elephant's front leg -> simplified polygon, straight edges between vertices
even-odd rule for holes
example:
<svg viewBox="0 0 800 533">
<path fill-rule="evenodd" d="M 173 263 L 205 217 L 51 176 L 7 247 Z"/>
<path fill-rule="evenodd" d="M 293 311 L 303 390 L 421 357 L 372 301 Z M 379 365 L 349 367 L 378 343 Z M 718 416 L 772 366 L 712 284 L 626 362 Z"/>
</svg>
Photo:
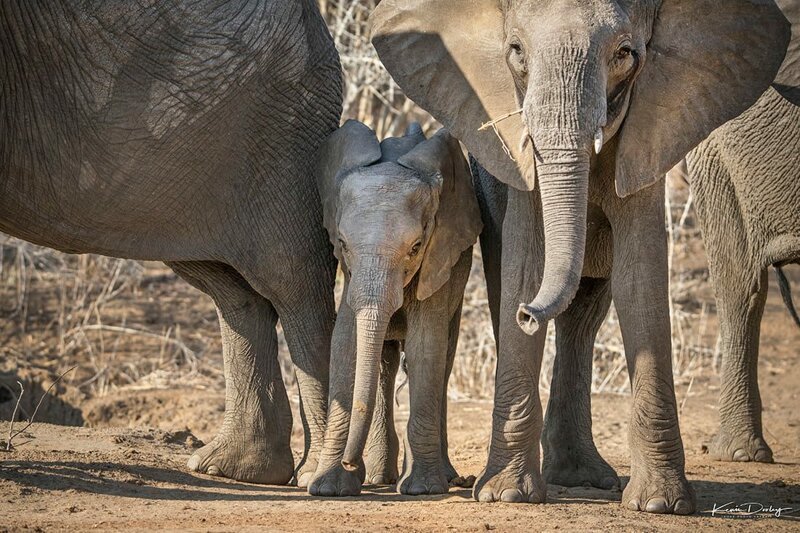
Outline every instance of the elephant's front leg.
<svg viewBox="0 0 800 533">
<path fill-rule="evenodd" d="M 519 327 L 516 320 L 516 312 L 520 303 L 531 301 L 536 294 L 540 284 L 543 265 L 543 239 L 541 233 L 541 218 L 537 216 L 539 200 L 534 192 L 523 192 L 509 188 L 507 210 L 503 227 L 502 284 L 494 409 L 488 463 L 475 484 L 473 495 L 480 501 L 529 502 L 544 502 L 546 498 L 546 486 L 540 471 L 539 444 L 542 426 L 542 410 L 538 390 L 539 375 L 547 327 L 543 323 L 536 335 L 528 336 Z"/>
<path fill-rule="evenodd" d="M 375 409 L 365 450 L 366 478 L 367 483 L 382 485 L 390 485 L 396 483 L 398 476 L 399 441 L 394 424 L 394 412 L 393 405 L 395 381 L 400 362 L 400 341 L 385 341 L 383 349 L 381 363 L 380 380 Z"/>
<path fill-rule="evenodd" d="M 424 302 L 417 301 L 410 305 L 408 311 L 408 329 L 405 345 L 409 384 L 410 412 L 404 449 L 403 471 L 398 486 L 399 493 L 414 495 L 447 493 L 449 486 L 446 466 L 443 460 L 442 449 L 441 419 L 448 344 L 449 322 L 447 311 L 449 291 L 447 284 Z"/>
<path fill-rule="evenodd" d="M 611 220 L 614 237 L 614 253 L 612 279 L 612 290 L 621 328 L 631 384 L 633 401 L 629 430 L 629 444 L 631 452 L 631 478 L 623 493 L 623 504 L 630 509 L 658 513 L 688 514 L 694 511 L 695 503 L 693 491 L 685 476 L 683 447 L 679 428 L 672 371 L 668 283 L 667 238 L 664 223 L 664 180 L 620 202 Z"/>
<path fill-rule="evenodd" d="M 584 277 L 581 281 L 579 289 L 569 308 L 556 319 L 556 351 L 550 396 L 546 413 L 542 443 L 544 455 L 543 470 L 546 480 L 550 483 L 565 486 L 581 486 L 586 484 L 605 489 L 619 486 L 619 478 L 611 466 L 600 455 L 592 438 L 591 393 L 593 348 L 596 335 L 608 311 L 611 300 L 610 282 L 606 279 Z"/>
</svg>

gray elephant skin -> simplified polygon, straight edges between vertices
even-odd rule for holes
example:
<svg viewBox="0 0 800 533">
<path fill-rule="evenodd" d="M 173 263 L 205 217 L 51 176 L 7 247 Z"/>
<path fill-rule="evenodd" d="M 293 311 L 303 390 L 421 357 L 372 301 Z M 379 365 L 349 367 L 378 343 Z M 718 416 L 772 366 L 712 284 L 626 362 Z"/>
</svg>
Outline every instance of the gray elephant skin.
<svg viewBox="0 0 800 533">
<path fill-rule="evenodd" d="M 446 388 L 457 345 L 463 295 L 472 260 L 472 247 L 481 229 L 480 216 L 468 166 L 458 142 L 443 129 L 427 140 L 416 123 L 403 136 L 379 141 L 373 131 L 360 122 L 348 121 L 323 144 L 318 161 L 319 190 L 323 202 L 325 225 L 346 278 L 332 340 L 330 408 L 320 465 L 309 487 L 310 494 L 328 496 L 358 495 L 365 477 L 372 484 L 397 484 L 398 491 L 409 495 L 446 493 L 450 482 L 460 482 L 447 454 L 446 419 Z M 394 383 L 402 348 L 405 355 L 409 386 L 410 409 L 402 474 L 397 481 L 398 439 L 394 429 L 392 405 Z M 362 456 L 367 448 L 366 467 Z"/>
<path fill-rule="evenodd" d="M 221 327 L 226 385 L 225 418 L 217 437 L 189 459 L 190 469 L 251 482 L 285 484 L 293 477 L 294 465 L 290 447 L 291 413 L 277 358 L 276 322 L 280 316 L 297 371 L 306 436 L 304 458 L 297 473 L 301 483 L 313 473 L 324 433 L 328 384 L 329 346 L 334 317 L 333 287 L 336 264 L 323 225 L 310 160 L 323 139 L 337 127 L 341 110 L 341 73 L 337 52 L 314 1 L 162 1 L 158 2 L 69 1 L 3 1 L 0 15 L 0 231 L 62 251 L 166 262 L 183 278 L 215 300 Z"/>
<path fill-rule="evenodd" d="M 761 416 L 762 407 L 758 384 L 759 329 L 767 294 L 769 266 L 800 262 L 800 106 L 771 88 L 745 113 L 721 127 L 687 156 L 686 164 L 708 258 L 710 278 L 715 291 L 720 327 L 722 371 L 719 407 L 720 428 L 710 447 L 711 456 L 720 460 L 773 462 L 773 454 L 764 437 Z M 786 280 L 778 269 L 784 297 L 798 327 L 800 322 L 794 309 Z"/>
<path fill-rule="evenodd" d="M 544 502 L 547 488 L 540 471 L 539 442 L 543 423 L 538 381 L 547 321 L 556 319 L 559 355 L 554 372 L 555 398 L 551 397 L 544 439 L 547 478 L 568 484 L 584 478 L 599 486 L 612 486 L 617 478 L 592 445 L 588 395 L 581 373 L 591 372 L 591 341 L 599 324 L 589 319 L 614 296 L 628 361 L 633 401 L 629 430 L 632 474 L 621 499 L 625 508 L 658 513 L 692 513 L 695 507 L 693 491 L 685 476 L 672 373 L 663 175 L 717 127 L 748 109 L 776 77 L 792 34 L 787 19 L 773 2 L 758 0 L 569 1 L 493 0 L 454 2 L 443 0 L 384 0 L 372 15 L 373 42 L 384 64 L 407 94 L 459 137 L 480 165 L 503 184 L 478 180 L 484 226 L 481 241 L 498 346 L 494 416 L 487 465 L 473 488 L 475 498 L 482 501 Z"/>
</svg>

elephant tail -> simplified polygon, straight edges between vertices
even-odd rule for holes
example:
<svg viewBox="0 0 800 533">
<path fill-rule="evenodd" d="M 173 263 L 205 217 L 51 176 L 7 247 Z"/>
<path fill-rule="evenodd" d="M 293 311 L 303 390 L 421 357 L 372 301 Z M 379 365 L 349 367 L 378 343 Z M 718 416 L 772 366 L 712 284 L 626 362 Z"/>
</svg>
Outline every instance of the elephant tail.
<svg viewBox="0 0 800 533">
<path fill-rule="evenodd" d="M 781 295 L 784 303 L 798 327 L 800 327 L 800 317 L 793 303 L 790 284 L 781 267 L 777 265 L 773 265 L 776 272 Z"/>
</svg>

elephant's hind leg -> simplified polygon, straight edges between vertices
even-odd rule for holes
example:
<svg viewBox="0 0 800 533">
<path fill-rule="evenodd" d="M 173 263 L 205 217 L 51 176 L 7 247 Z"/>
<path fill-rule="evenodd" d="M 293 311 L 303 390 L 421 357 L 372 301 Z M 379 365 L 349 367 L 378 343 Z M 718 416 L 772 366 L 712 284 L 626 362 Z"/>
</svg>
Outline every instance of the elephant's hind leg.
<svg viewBox="0 0 800 533">
<path fill-rule="evenodd" d="M 226 388 L 226 401 L 223 425 L 215 439 L 192 455 L 188 463 L 190 470 L 249 482 L 271 484 L 286 484 L 291 480 L 294 470 L 290 442 L 292 420 L 290 408 L 277 357 L 278 347 L 275 327 L 279 317 L 271 303 L 255 292 L 233 268 L 223 264 L 208 262 L 181 262 L 167 264 L 177 273 L 192 285 L 211 296 L 216 305 L 221 328 Z"/>
<path fill-rule="evenodd" d="M 589 485 L 600 488 L 609 489 L 619 485 L 619 479 L 614 470 L 599 454 L 592 438 L 591 395 L 592 362 L 594 339 L 610 307 L 611 295 L 609 280 L 597 278 L 582 278 L 579 290 L 569 308 L 556 319 L 556 343 L 557 353 L 554 365 L 550 399 L 546 411 L 542 441 L 543 451 L 543 472 L 547 482 L 563 486 L 578 486 Z"/>
<path fill-rule="evenodd" d="M 762 407 L 758 384 L 757 370 L 760 326 L 767 294 L 767 270 L 763 269 L 752 280 L 733 283 L 720 277 L 714 284 L 717 288 L 723 356 L 722 363 L 721 393 L 719 403 L 720 428 L 710 447 L 711 454 L 715 459 L 725 461 L 744 461 L 773 462 L 773 455 L 763 436 L 761 415 Z"/>
</svg>

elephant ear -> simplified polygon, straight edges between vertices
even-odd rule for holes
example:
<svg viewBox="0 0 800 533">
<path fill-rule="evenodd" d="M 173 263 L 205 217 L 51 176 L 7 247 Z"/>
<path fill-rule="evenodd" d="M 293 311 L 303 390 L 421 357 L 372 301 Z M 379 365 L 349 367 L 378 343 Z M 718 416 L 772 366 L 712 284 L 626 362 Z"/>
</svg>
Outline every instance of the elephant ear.
<svg viewBox="0 0 800 533">
<path fill-rule="evenodd" d="M 451 275 L 451 271 L 463 252 L 474 244 L 482 228 L 480 213 L 472 183 L 470 171 L 458 141 L 443 128 L 436 135 L 418 145 L 408 153 L 397 160 L 400 165 L 419 172 L 439 193 L 439 200 L 431 236 L 425 250 L 420 268 L 416 294 L 417 299 L 423 300 L 431 296 L 445 284 Z"/>
<path fill-rule="evenodd" d="M 339 190 L 342 179 L 356 168 L 367 166 L 381 159 L 380 145 L 374 132 L 363 123 L 353 120 L 349 120 L 328 137 L 318 150 L 315 169 L 317 184 L 323 207 L 323 222 L 333 246 L 336 257 L 342 262 L 341 252 L 338 242 L 338 212 Z"/>
<path fill-rule="evenodd" d="M 535 185 L 535 166 L 532 150 L 522 150 L 520 146 L 525 130 L 520 116 L 515 113 L 519 108 L 513 79 L 507 66 L 504 53 L 505 40 L 504 19 L 498 0 L 383 0 L 371 14 L 372 40 L 381 60 L 395 80 L 409 97 L 447 127 L 453 135 L 464 143 L 472 154 L 486 169 L 503 182 L 523 190 L 532 190 Z M 483 124 L 502 118 L 492 126 L 481 129 Z"/>
<path fill-rule="evenodd" d="M 789 39 L 789 25 L 773 0 L 663 0 L 655 21 L 643 69 L 635 83 L 629 110 L 621 131 L 616 160 L 616 189 L 619 196 L 624 197 L 656 182 L 687 153 L 704 139 L 716 128 L 749 108 L 772 83 L 784 57 Z"/>
<path fill-rule="evenodd" d="M 790 23 L 792 36 L 786 55 L 774 82 L 773 87 L 785 98 L 795 105 L 800 106 L 800 2 L 796 0 L 775 0 L 781 10 Z"/>
</svg>

